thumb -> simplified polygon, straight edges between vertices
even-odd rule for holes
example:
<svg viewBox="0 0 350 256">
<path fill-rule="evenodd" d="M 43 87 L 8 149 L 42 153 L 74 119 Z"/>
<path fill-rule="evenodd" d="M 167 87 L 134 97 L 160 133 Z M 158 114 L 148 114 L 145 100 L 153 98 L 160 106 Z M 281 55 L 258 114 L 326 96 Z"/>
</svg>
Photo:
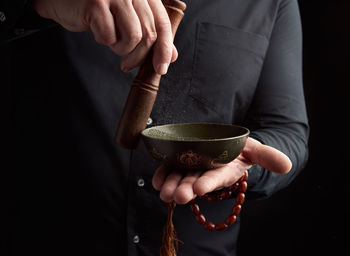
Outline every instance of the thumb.
<svg viewBox="0 0 350 256">
<path fill-rule="evenodd" d="M 241 154 L 252 163 L 257 164 L 266 169 L 273 172 L 281 174 L 285 174 L 289 172 L 292 168 L 292 164 L 288 156 L 276 149 L 270 146 L 264 145 L 258 141 L 252 138 L 248 138 L 245 146 Z"/>
</svg>

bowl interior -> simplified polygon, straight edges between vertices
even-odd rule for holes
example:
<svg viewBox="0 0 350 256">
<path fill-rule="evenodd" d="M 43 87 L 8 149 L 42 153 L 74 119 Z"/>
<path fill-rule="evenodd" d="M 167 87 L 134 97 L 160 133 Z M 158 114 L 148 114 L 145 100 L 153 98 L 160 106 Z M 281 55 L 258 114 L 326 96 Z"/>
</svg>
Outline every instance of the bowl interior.
<svg viewBox="0 0 350 256">
<path fill-rule="evenodd" d="M 144 130 L 141 134 L 146 137 L 150 139 L 170 141 L 189 141 L 193 142 L 197 141 L 201 142 L 206 141 L 212 141 L 229 140 L 235 138 L 248 136 L 249 130 L 243 127 L 239 126 L 223 124 L 203 123 L 190 123 L 188 124 L 172 124 L 157 126 L 152 127 Z"/>
</svg>

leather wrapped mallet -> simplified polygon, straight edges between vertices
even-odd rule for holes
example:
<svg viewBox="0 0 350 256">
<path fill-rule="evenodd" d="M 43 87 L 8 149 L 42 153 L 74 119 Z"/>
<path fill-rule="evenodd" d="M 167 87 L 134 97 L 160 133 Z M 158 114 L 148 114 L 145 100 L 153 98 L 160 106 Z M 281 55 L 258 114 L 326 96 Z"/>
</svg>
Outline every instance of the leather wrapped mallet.
<svg viewBox="0 0 350 256">
<path fill-rule="evenodd" d="M 132 149 L 136 148 L 140 139 L 140 132 L 146 128 L 148 118 L 149 118 L 156 98 L 161 77 L 154 69 L 152 60 L 153 58 L 153 53 L 152 49 L 147 56 L 144 63 L 141 66 L 137 75 L 132 84 L 118 127 L 115 137 L 115 143 L 118 145 L 128 149 Z M 163 3 L 168 13 L 171 24 L 173 36 L 174 36 L 181 21 L 184 15 L 184 11 L 187 5 L 183 2 L 178 0 L 164 0 Z"/>
</svg>

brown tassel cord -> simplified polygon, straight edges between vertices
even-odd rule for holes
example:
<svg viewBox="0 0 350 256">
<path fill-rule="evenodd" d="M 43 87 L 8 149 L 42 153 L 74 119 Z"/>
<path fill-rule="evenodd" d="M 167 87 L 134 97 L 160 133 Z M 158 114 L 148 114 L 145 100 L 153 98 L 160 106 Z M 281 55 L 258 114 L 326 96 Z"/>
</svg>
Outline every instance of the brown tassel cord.
<svg viewBox="0 0 350 256">
<path fill-rule="evenodd" d="M 175 230 L 172 219 L 173 217 L 174 210 L 176 206 L 176 204 L 174 201 L 170 203 L 167 203 L 168 211 L 168 216 L 166 224 L 163 230 L 163 233 L 162 244 L 160 252 L 160 256 L 176 256 L 178 245 L 179 240 L 177 239 Z"/>
<path fill-rule="evenodd" d="M 244 175 L 236 183 L 229 187 L 218 191 L 212 192 L 200 197 L 202 199 L 206 200 L 210 202 L 220 201 L 226 199 L 230 197 L 234 191 L 238 190 L 235 203 L 233 206 L 229 216 L 227 217 L 225 221 L 217 224 L 207 221 L 203 214 L 201 213 L 198 205 L 194 198 L 190 203 L 190 207 L 191 211 L 195 214 L 195 217 L 198 223 L 204 225 L 205 229 L 209 231 L 215 231 L 213 230 L 221 231 L 226 229 L 235 223 L 240 212 L 245 198 L 245 194 L 247 187 L 248 171 L 246 171 Z M 163 231 L 162 245 L 160 251 L 160 256 L 176 256 L 177 251 L 178 247 L 178 242 L 182 242 L 177 239 L 175 230 L 172 219 L 176 204 L 174 201 L 170 203 L 167 203 L 168 211 L 168 216 L 166 224 Z"/>
</svg>

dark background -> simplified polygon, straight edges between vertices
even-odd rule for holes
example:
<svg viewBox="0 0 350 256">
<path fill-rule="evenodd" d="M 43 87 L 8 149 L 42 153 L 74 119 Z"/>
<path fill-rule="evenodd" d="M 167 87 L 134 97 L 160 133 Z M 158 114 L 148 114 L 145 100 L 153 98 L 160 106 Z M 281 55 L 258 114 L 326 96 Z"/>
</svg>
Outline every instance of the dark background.
<svg viewBox="0 0 350 256">
<path fill-rule="evenodd" d="M 305 94 L 311 131 L 309 144 L 310 154 L 309 162 L 305 169 L 289 187 L 277 193 L 269 199 L 257 201 L 249 201 L 245 203 L 243 208 L 239 252 L 239 256 L 264 255 L 333 255 L 342 255 L 346 254 L 345 242 L 346 220 L 350 215 L 346 208 L 350 201 L 346 194 L 346 173 L 350 171 L 347 163 L 350 158 L 347 154 L 348 126 L 350 111 L 349 105 L 350 99 L 347 89 L 350 85 L 350 0 L 299 0 L 302 19 L 304 39 L 304 82 Z M 6 102 L 8 93 L 3 93 L 1 99 Z M 7 78 L 2 77 L 2 81 Z"/>
<path fill-rule="evenodd" d="M 304 84 L 305 94 L 311 131 L 309 145 L 310 154 L 309 161 L 305 169 L 289 187 L 277 193 L 267 200 L 245 202 L 241 230 L 239 251 L 240 256 L 261 255 L 346 255 L 345 244 L 346 220 L 350 215 L 346 208 L 350 201 L 345 195 L 346 191 L 345 176 L 349 169 L 347 163 L 350 156 L 346 155 L 350 151 L 346 145 L 350 112 L 349 103 L 350 99 L 347 89 L 350 85 L 350 35 L 350 0 L 321 1 L 305 0 L 299 0 L 303 28 Z"/>
</svg>

